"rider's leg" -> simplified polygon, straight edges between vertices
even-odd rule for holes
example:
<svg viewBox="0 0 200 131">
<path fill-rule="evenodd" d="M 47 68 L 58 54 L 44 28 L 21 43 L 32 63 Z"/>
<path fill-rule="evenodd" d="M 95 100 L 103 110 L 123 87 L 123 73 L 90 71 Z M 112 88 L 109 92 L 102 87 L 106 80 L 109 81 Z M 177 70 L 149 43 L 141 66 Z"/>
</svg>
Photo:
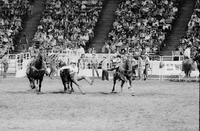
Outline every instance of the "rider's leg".
<svg viewBox="0 0 200 131">
<path fill-rule="evenodd" d="M 104 80 L 105 76 L 104 78 L 105 74 L 105 70 L 102 70 L 102 80 Z"/>
<path fill-rule="evenodd" d="M 146 67 L 143 72 L 143 75 L 145 81 L 147 78 L 146 69 Z"/>
<path fill-rule="evenodd" d="M 93 79 L 92 81 L 89 77 L 83 76 L 77 76 L 77 81 L 83 80 L 83 79 L 89 83 L 91 86 L 93 83 Z"/>
<path fill-rule="evenodd" d="M 109 74 L 107 70 L 105 70 L 105 79 L 108 80 L 109 80 Z"/>
<path fill-rule="evenodd" d="M 78 83 L 77 75 L 73 75 L 72 77 L 71 75 L 71 79 L 74 84 L 77 85 L 78 88 L 82 94 L 85 94 L 85 92 L 81 90 L 81 88 L 79 87 L 81 87 Z"/>
</svg>

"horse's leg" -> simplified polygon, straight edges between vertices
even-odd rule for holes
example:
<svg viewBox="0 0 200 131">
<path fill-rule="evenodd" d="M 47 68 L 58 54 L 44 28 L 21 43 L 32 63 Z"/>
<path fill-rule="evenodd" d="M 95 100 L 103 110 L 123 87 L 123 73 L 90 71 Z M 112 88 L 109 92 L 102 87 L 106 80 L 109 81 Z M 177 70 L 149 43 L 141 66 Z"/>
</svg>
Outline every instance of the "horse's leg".
<svg viewBox="0 0 200 131">
<path fill-rule="evenodd" d="M 129 85 L 128 89 L 131 91 L 131 95 L 134 96 L 134 92 L 132 86 L 132 77 L 128 78 Z"/>
<path fill-rule="evenodd" d="M 64 92 L 67 90 L 65 81 L 63 79 L 62 81 L 64 88 Z"/>
<path fill-rule="evenodd" d="M 35 88 L 33 84 L 33 81 L 29 76 L 28 79 L 29 80 L 31 89 L 34 89 Z"/>
<path fill-rule="evenodd" d="M 67 88 L 66 87 L 66 83 L 65 86 L 65 92 L 67 90 L 67 93 L 70 94 L 72 93 L 71 86 L 71 82 L 67 82 Z"/>
<path fill-rule="evenodd" d="M 77 81 L 83 80 L 83 79 L 89 83 L 91 85 L 92 85 L 94 80 L 92 80 L 89 78 L 85 76 L 77 76 Z"/>
<path fill-rule="evenodd" d="M 72 87 L 73 83 L 71 82 L 71 80 L 69 84 L 71 88 L 71 92 L 74 92 L 73 85 Z"/>
<path fill-rule="evenodd" d="M 115 90 L 116 80 L 117 80 L 116 76 L 114 76 L 113 79 L 113 85 L 112 94 Z"/>
<path fill-rule="evenodd" d="M 31 89 L 35 89 L 36 88 L 35 81 L 34 79 L 30 80 L 32 81 L 33 88 Z"/>
<path fill-rule="evenodd" d="M 41 88 L 43 79 L 43 77 L 37 81 L 39 81 L 39 92 L 41 92 Z"/>
<path fill-rule="evenodd" d="M 123 86 L 125 82 L 123 79 L 121 82 L 121 94 L 123 91 Z"/>
<path fill-rule="evenodd" d="M 39 80 L 39 90 L 37 91 L 41 92 L 41 86 L 42 80 Z M 37 81 L 38 83 L 38 80 Z"/>
</svg>

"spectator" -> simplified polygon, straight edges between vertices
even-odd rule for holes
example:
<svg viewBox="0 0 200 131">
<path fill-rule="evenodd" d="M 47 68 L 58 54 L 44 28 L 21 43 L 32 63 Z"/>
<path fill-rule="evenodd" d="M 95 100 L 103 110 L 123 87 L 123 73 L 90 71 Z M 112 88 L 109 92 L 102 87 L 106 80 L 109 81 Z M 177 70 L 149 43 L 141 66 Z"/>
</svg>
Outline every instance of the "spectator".
<svg viewBox="0 0 200 131">
<path fill-rule="evenodd" d="M 52 50 L 60 48 L 60 49 L 67 48 L 76 48 L 77 46 L 84 47 L 90 40 L 94 35 L 94 34 L 93 30 L 95 26 L 99 16 L 99 12 L 101 11 L 102 7 L 102 1 L 100 0 L 93 1 L 89 1 L 67 0 L 69 1 L 61 0 L 56 1 L 54 0 L 47 0 L 45 10 L 39 26 L 34 38 L 34 41 L 38 41 L 40 44 L 41 47 L 42 45 L 45 49 L 47 48 L 51 48 Z"/>
<path fill-rule="evenodd" d="M 184 56 L 186 52 L 186 55 L 188 57 L 196 55 L 194 53 L 196 49 L 200 44 L 200 32 L 199 34 L 200 30 L 200 11 L 198 7 L 200 6 L 200 4 L 198 0 L 196 3 L 196 9 L 194 9 L 194 11 L 188 24 L 188 29 L 185 36 L 180 39 L 179 49 L 180 47 L 183 51 L 185 48 Z M 190 46 L 190 49 L 188 47 L 186 50 L 186 46 L 187 47 Z M 192 50 L 190 51 L 188 50 Z"/>
<path fill-rule="evenodd" d="M 124 49 L 128 47 L 130 47 L 132 51 L 136 50 L 140 50 L 142 48 L 148 48 L 148 52 L 156 53 L 158 52 L 160 47 L 165 39 L 167 32 L 171 30 L 171 26 L 173 21 L 175 18 L 178 11 L 177 4 L 178 6 L 179 0 L 159 0 L 161 1 L 153 0 L 124 0 L 119 6 L 117 10 L 116 11 L 116 18 L 113 24 L 113 28 L 109 34 L 108 39 L 105 44 L 109 43 L 110 47 L 112 44 L 112 52 L 116 52 L 115 48 L 121 48 L 118 50 Z M 141 51 L 137 51 L 140 55 Z"/>
<path fill-rule="evenodd" d="M 7 74 L 8 67 L 9 63 L 9 59 L 7 54 L 6 53 L 2 59 L 3 69 L 3 78 L 6 78 Z"/>
<path fill-rule="evenodd" d="M 13 51 L 15 49 L 14 42 L 15 37 L 17 36 L 22 29 L 22 22 L 25 18 L 27 15 L 28 6 L 30 5 L 29 1 L 27 0 L 3 0 L 5 1 L 1 1 L 0 10 L 0 55 L 2 55 L 6 53 L 7 52 Z"/>
<path fill-rule="evenodd" d="M 92 76 L 94 77 L 95 76 L 94 72 L 96 72 L 97 77 L 99 78 L 99 74 L 97 68 L 98 70 L 98 61 L 96 57 L 96 54 L 94 53 L 93 52 L 91 60 L 92 72 Z"/>
<path fill-rule="evenodd" d="M 108 69 L 109 63 L 108 59 L 104 56 L 102 62 L 102 80 L 109 80 L 109 76 Z"/>
<path fill-rule="evenodd" d="M 26 35 L 24 34 L 22 38 L 21 38 L 19 42 L 22 47 L 22 51 L 23 50 L 29 51 L 28 50 L 29 43 Z"/>
</svg>

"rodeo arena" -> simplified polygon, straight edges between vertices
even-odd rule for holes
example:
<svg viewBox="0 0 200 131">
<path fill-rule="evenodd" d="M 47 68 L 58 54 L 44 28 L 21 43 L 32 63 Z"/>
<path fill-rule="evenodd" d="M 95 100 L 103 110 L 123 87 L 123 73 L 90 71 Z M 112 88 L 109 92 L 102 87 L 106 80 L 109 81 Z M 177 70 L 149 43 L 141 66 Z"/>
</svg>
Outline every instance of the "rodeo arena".
<svg viewBox="0 0 200 131">
<path fill-rule="evenodd" d="M 200 72 L 200 0 L 0 0 L 0 131 L 8 131 L 12 130 L 23 131 L 148 131 L 199 131 L 199 102 Z"/>
</svg>

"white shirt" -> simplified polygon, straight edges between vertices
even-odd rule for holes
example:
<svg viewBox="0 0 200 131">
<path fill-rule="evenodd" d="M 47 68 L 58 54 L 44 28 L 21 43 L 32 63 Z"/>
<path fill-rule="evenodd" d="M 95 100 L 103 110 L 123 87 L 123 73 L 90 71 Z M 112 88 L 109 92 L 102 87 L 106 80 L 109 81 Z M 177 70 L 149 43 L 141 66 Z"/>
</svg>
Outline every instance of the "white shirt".
<svg viewBox="0 0 200 131">
<path fill-rule="evenodd" d="M 60 68 L 60 72 L 61 71 L 65 69 L 69 69 L 70 70 L 70 74 L 77 73 L 78 73 L 78 69 L 75 65 L 74 67 L 71 65 L 67 65 L 69 66 L 62 66 L 64 67 Z"/>
<path fill-rule="evenodd" d="M 107 59 L 104 59 L 102 63 L 102 70 L 107 70 L 108 68 L 108 63 L 109 63 Z"/>
<path fill-rule="evenodd" d="M 191 48 L 186 48 L 186 50 L 184 52 L 184 56 L 188 56 L 186 57 L 190 58 L 190 52 L 191 54 L 190 49 Z"/>
</svg>

